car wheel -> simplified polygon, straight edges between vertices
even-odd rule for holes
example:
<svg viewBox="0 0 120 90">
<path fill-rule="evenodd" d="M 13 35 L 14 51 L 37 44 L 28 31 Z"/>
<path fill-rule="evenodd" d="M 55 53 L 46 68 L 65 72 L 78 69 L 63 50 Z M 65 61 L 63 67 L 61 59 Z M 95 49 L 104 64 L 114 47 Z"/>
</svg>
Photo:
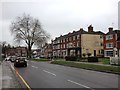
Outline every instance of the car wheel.
<svg viewBox="0 0 120 90">
<path fill-rule="evenodd" d="M 27 64 L 23 65 L 26 67 L 27 67 Z"/>
</svg>

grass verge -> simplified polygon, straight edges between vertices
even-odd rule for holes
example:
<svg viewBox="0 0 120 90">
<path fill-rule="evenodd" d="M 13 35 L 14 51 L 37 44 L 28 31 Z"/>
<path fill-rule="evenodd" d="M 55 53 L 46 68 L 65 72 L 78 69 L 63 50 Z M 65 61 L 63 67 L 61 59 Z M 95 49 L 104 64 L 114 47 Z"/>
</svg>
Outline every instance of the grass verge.
<svg viewBox="0 0 120 90">
<path fill-rule="evenodd" d="M 100 62 L 103 64 L 110 64 L 110 59 L 108 58 L 100 58 L 99 61 Z"/>
<path fill-rule="evenodd" d="M 51 60 L 47 59 L 41 58 L 43 59 L 32 59 L 32 61 L 36 61 L 41 62 L 39 61 L 46 62 Z"/>
<path fill-rule="evenodd" d="M 115 73 L 120 74 L 120 67 L 118 66 L 119 67 L 108 66 L 104 66 L 91 64 L 77 63 L 69 61 L 52 61 L 51 64 L 57 64 L 67 66 L 78 68 L 86 69 L 91 70 L 95 70 L 104 72 Z"/>
</svg>

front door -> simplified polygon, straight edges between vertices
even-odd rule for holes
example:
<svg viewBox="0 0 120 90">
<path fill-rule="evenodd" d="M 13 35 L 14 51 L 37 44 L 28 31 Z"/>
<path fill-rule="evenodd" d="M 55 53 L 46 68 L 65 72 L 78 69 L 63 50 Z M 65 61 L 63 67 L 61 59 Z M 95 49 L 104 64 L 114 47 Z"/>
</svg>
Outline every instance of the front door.
<svg viewBox="0 0 120 90">
<path fill-rule="evenodd" d="M 94 57 L 96 57 L 96 50 L 94 50 Z"/>
</svg>

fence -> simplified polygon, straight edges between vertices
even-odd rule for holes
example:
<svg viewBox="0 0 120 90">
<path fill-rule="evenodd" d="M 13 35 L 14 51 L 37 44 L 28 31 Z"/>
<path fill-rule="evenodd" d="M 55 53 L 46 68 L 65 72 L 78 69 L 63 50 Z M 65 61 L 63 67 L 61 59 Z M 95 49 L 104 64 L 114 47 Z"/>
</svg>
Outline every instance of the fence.
<svg viewBox="0 0 120 90">
<path fill-rule="evenodd" d="M 110 57 L 110 64 L 113 65 L 120 65 L 120 57 Z"/>
</svg>

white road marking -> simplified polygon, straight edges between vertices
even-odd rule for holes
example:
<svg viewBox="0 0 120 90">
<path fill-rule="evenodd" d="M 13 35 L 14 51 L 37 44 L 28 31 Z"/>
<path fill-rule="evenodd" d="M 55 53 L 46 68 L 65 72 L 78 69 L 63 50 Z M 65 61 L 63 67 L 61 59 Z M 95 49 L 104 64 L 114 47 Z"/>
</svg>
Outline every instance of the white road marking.
<svg viewBox="0 0 120 90">
<path fill-rule="evenodd" d="M 34 63 L 36 62 L 32 61 L 30 62 Z"/>
<path fill-rule="evenodd" d="M 76 82 L 71 80 L 67 80 L 70 82 L 83 87 L 86 88 L 93 90 L 95 90 L 87 86 Z"/>
<path fill-rule="evenodd" d="M 43 71 L 52 75 L 56 76 L 56 74 L 50 72 L 45 70 L 43 70 Z"/>
<path fill-rule="evenodd" d="M 39 67 L 33 66 L 31 67 L 36 68 L 37 68 Z"/>
</svg>

